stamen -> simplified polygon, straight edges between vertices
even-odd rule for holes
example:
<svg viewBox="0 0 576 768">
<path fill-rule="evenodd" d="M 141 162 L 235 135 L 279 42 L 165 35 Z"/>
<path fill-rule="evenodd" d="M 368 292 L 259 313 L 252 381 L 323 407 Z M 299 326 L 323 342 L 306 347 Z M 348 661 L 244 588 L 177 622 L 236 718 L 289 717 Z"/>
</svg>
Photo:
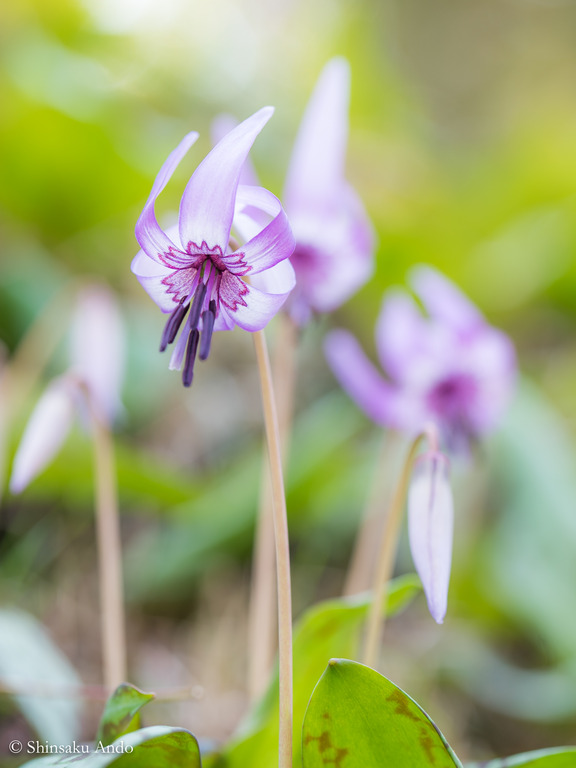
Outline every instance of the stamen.
<svg viewBox="0 0 576 768">
<path fill-rule="evenodd" d="M 200 333 L 197 329 L 193 329 L 190 333 L 187 344 L 185 361 L 183 371 L 182 379 L 184 387 L 190 387 L 192 383 L 193 377 L 194 366 Z"/>
<path fill-rule="evenodd" d="M 209 303 L 209 309 L 202 314 L 203 327 L 200 345 L 199 358 L 205 361 L 208 357 L 210 352 L 211 342 L 214 327 L 216 308 L 216 302 L 212 299 Z"/>
<path fill-rule="evenodd" d="M 206 293 L 207 287 L 204 282 L 200 282 L 196 290 L 192 304 L 189 321 L 191 328 L 197 328 Z"/>
<path fill-rule="evenodd" d="M 162 336 L 160 347 L 160 352 L 164 352 L 168 345 L 172 344 L 183 321 L 187 313 L 190 304 L 181 303 L 170 316 L 165 326 Z"/>
</svg>

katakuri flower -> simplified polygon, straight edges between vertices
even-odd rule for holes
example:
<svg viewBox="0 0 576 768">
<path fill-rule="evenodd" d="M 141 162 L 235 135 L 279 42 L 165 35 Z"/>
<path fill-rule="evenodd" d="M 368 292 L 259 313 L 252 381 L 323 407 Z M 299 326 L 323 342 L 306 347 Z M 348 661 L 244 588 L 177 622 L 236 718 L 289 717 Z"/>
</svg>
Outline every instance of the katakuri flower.
<svg viewBox="0 0 576 768">
<path fill-rule="evenodd" d="M 324 313 L 334 311 L 356 292 L 369 278 L 373 272 L 375 239 L 373 229 L 360 198 L 345 178 L 345 162 L 348 131 L 348 116 L 350 89 L 350 66 L 344 58 L 334 58 L 324 67 L 304 114 L 291 157 L 282 199 L 288 213 L 296 239 L 296 247 L 291 262 L 296 272 L 297 284 L 288 305 L 292 317 L 299 324 L 306 323 L 313 312 Z"/>
<path fill-rule="evenodd" d="M 110 426 L 121 411 L 120 392 L 123 377 L 124 347 L 123 325 L 115 298 L 105 286 L 93 284 L 82 289 L 77 296 L 75 310 L 71 322 L 70 366 L 67 372 L 51 382 L 41 397 L 32 413 L 15 456 L 10 481 L 10 490 L 14 493 L 21 493 L 56 455 L 68 435 L 77 414 L 83 423 L 89 422 L 89 414 Z"/>
<path fill-rule="evenodd" d="M 488 325 L 481 313 L 448 279 L 432 268 L 421 266 L 412 271 L 410 283 L 428 313 L 426 318 L 412 297 L 403 291 L 391 291 L 385 297 L 376 328 L 376 348 L 382 367 L 389 378 L 383 376 L 365 354 L 356 339 L 348 331 L 336 330 L 327 335 L 325 349 L 328 362 L 344 389 L 376 423 L 410 433 L 415 433 L 431 421 L 439 427 L 443 443 L 452 452 L 466 453 L 471 442 L 481 437 L 499 424 L 514 389 L 516 366 L 513 344 L 504 333 Z"/>
<path fill-rule="evenodd" d="M 183 382 L 186 387 L 191 385 L 196 355 L 202 360 L 208 358 L 213 331 L 231 329 L 236 325 L 248 331 L 261 330 L 282 306 L 296 282 L 291 268 L 276 268 L 293 253 L 295 243 L 287 217 L 278 199 L 264 188 L 239 184 L 243 166 L 253 142 L 273 113 L 272 107 L 265 107 L 225 135 L 199 165 L 187 184 L 180 205 L 178 226 L 165 231 L 160 228 L 154 213 L 155 202 L 182 158 L 198 137 L 197 133 L 188 134 L 163 165 L 136 226 L 136 237 L 142 249 L 132 261 L 132 270 L 143 287 L 163 311 L 169 314 L 160 345 L 161 352 L 176 340 L 169 368 L 179 370 L 184 363 Z M 238 247 L 230 238 L 234 217 L 252 209 L 268 218 L 242 246 Z M 258 275 L 270 272 L 276 275 L 266 283 L 267 291 L 258 287 Z"/>
<path fill-rule="evenodd" d="M 448 474 L 448 459 L 437 450 L 430 450 L 416 459 L 408 494 L 408 534 L 413 561 L 423 586 L 430 613 L 437 623 L 442 623 L 446 613 L 452 554 L 453 526 L 453 500 Z"/>
</svg>

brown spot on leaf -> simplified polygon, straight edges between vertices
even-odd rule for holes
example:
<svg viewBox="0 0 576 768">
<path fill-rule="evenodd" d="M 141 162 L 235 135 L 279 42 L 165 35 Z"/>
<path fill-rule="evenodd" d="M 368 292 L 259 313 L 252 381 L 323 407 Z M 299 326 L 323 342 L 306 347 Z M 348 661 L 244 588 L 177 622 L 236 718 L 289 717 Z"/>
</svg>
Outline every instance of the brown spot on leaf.
<svg viewBox="0 0 576 768">
<path fill-rule="evenodd" d="M 342 762 L 349 753 L 348 748 L 338 748 L 332 744 L 331 735 L 329 731 L 324 731 L 318 736 L 307 735 L 304 742 L 305 746 L 314 741 L 318 742 L 318 749 L 321 755 L 323 764 L 337 766 L 337 768 L 341 768 Z M 328 714 L 328 719 L 331 717 Z"/>
<path fill-rule="evenodd" d="M 433 751 L 435 744 L 433 739 L 428 731 L 425 727 L 421 727 L 419 733 L 419 741 L 421 746 L 426 753 L 428 760 L 431 765 L 436 765 L 436 759 Z"/>
<path fill-rule="evenodd" d="M 416 722 L 420 722 L 420 718 L 411 711 L 409 707 L 409 703 L 398 689 L 394 689 L 390 695 L 385 699 L 395 704 L 395 714 L 407 717 L 407 718 Z"/>
</svg>

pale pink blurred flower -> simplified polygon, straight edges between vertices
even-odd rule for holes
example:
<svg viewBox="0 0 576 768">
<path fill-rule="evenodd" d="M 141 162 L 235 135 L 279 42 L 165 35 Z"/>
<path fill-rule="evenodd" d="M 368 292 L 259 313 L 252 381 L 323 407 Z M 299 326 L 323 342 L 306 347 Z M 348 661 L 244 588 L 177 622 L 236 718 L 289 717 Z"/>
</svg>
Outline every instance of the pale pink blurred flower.
<svg viewBox="0 0 576 768">
<path fill-rule="evenodd" d="M 39 475 L 55 456 L 64 442 L 77 414 L 85 423 L 89 412 L 109 425 L 121 411 L 120 393 L 124 361 L 124 332 L 122 320 L 114 297 L 108 289 L 100 285 L 89 285 L 79 292 L 71 325 L 70 367 L 66 373 L 51 382 L 39 400 L 30 418 L 15 456 L 10 481 L 10 491 L 20 493 Z"/>
</svg>

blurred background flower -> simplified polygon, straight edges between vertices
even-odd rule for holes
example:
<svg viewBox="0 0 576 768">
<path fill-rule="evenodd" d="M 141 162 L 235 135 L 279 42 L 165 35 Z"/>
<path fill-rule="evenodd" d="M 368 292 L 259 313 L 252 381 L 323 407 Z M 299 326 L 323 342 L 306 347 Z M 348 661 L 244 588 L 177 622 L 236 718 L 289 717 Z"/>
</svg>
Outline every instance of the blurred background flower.
<svg viewBox="0 0 576 768">
<path fill-rule="evenodd" d="M 510 413 L 471 471 L 455 479 L 456 528 L 449 614 L 442 627 L 432 626 L 422 600 L 389 624 L 383 670 L 430 710 L 462 758 L 484 758 L 573 740 L 576 616 L 570 609 L 576 598 L 575 450 L 576 320 L 576 100 L 572 81 L 576 60 L 576 7 L 572 2 L 535 0 L 436 1 L 216 0 L 212 2 L 109 0 L 24 0 L 0 5 L 0 161 L 4 181 L 0 189 L 0 337 L 12 354 L 35 317 L 69 276 L 93 274 L 118 291 L 128 326 L 126 416 L 118 441 L 119 478 L 127 559 L 133 677 L 142 687 L 192 684 L 197 698 L 184 703 L 157 705 L 159 716 L 216 739 L 229 734 L 245 708 L 243 667 L 231 659 L 226 640 L 233 633 L 240 658 L 260 454 L 260 410 L 249 336 L 225 333 L 190 398 L 155 350 L 164 322 L 128 272 L 134 250 L 133 227 L 166 154 L 190 129 L 199 130 L 198 156 L 210 151 L 210 121 L 221 112 L 244 116 L 272 103 L 276 114 L 254 148 L 253 158 L 263 185 L 278 194 L 303 110 L 324 64 L 335 55 L 347 57 L 351 67 L 350 127 L 345 176 L 365 203 L 378 239 L 375 277 L 330 319 L 325 317 L 304 332 L 294 448 L 288 482 L 295 560 L 295 610 L 340 589 L 379 438 L 369 421 L 339 391 L 320 353 L 324 333 L 331 325 L 349 328 L 374 360 L 372 329 L 384 289 L 402 282 L 414 263 L 430 263 L 456 282 L 492 324 L 512 336 L 525 377 Z M 0 588 L 4 605 L 21 604 L 41 620 L 87 682 L 100 679 L 91 594 L 95 592 L 89 448 L 72 436 L 57 459 L 21 499 L 6 498 L 1 509 Z M 11 454 L 40 391 L 67 364 L 61 347 L 34 393 L 16 414 L 9 440 Z M 191 167 L 181 165 L 157 212 L 162 227 L 170 226 Z M 0 699 L 0 746 L 28 728 L 10 698 Z M 398 570 L 411 570 L 408 555 L 402 555 Z"/>
</svg>

